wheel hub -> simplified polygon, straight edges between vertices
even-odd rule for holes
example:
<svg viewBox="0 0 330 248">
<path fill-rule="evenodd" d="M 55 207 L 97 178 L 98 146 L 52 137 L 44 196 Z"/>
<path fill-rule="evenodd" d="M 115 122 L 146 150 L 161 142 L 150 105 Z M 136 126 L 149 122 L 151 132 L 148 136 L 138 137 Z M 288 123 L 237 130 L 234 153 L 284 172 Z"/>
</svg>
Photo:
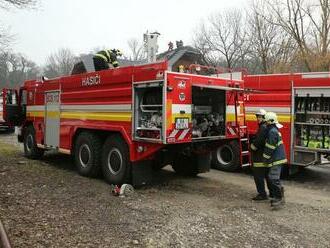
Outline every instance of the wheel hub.
<svg viewBox="0 0 330 248">
<path fill-rule="evenodd" d="M 86 144 L 85 144 L 81 146 L 79 150 L 79 156 L 80 164 L 83 165 L 81 166 L 85 168 L 87 167 L 89 162 L 91 158 L 91 151 L 88 145 Z"/>
<path fill-rule="evenodd" d="M 33 142 L 34 144 L 33 139 L 32 133 L 31 135 L 30 133 L 27 137 L 26 148 L 28 152 L 32 152 L 31 151 L 33 147 Z"/>
<path fill-rule="evenodd" d="M 108 156 L 107 162 L 109 170 L 113 175 L 115 175 L 119 174 L 122 168 L 123 164 L 123 160 L 121 152 L 116 148 L 112 148 L 109 153 Z"/>
<path fill-rule="evenodd" d="M 220 163 L 224 165 L 227 165 L 232 161 L 234 156 L 233 153 L 232 149 L 227 145 L 225 145 L 221 147 L 217 150 L 217 158 Z"/>
</svg>

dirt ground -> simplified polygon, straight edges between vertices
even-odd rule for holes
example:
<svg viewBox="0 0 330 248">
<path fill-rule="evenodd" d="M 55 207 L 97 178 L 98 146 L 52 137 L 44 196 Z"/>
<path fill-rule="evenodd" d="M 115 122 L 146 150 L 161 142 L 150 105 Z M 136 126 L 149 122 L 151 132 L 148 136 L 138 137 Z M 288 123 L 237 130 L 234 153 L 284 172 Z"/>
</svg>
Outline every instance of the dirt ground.
<svg viewBox="0 0 330 248">
<path fill-rule="evenodd" d="M 330 167 L 311 167 L 284 182 L 286 190 L 286 207 L 277 211 L 271 211 L 268 202 L 258 203 L 252 202 L 251 198 L 255 193 L 254 184 L 250 174 L 242 173 L 227 173 L 214 170 L 194 178 L 186 178 L 178 176 L 168 166 L 157 175 L 157 184 L 136 190 L 133 196 L 124 198 L 113 196 L 109 185 L 100 178 L 96 179 L 84 178 L 77 174 L 69 156 L 48 154 L 40 161 L 27 160 L 22 154 L 22 147 L 17 144 L 13 135 L 0 133 L 0 217 L 6 228 L 13 247 L 330 247 Z"/>
</svg>

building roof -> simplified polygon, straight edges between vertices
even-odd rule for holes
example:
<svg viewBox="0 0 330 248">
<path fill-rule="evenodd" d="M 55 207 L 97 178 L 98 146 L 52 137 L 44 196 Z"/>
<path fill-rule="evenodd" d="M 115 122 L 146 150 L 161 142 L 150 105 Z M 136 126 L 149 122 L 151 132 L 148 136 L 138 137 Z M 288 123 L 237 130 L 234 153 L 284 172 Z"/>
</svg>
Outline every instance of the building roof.
<svg viewBox="0 0 330 248">
<path fill-rule="evenodd" d="M 172 67 L 178 60 L 184 56 L 186 56 L 186 60 L 187 59 L 191 60 L 192 63 L 196 63 L 201 64 L 201 53 L 196 49 L 190 46 L 184 46 L 171 50 L 169 50 L 167 51 L 157 55 L 157 60 L 164 60 L 164 59 L 168 60 L 169 67 Z"/>
<path fill-rule="evenodd" d="M 166 60 L 168 61 L 169 68 L 172 69 L 173 65 L 184 56 L 186 60 L 191 60 L 191 63 L 203 64 L 201 60 L 201 53 L 196 49 L 190 46 L 183 46 L 178 48 L 166 51 L 157 55 L 157 61 Z M 134 65 L 147 63 L 147 60 L 143 59 L 145 60 L 134 61 L 126 59 L 118 59 L 119 64 L 122 66 Z"/>
</svg>

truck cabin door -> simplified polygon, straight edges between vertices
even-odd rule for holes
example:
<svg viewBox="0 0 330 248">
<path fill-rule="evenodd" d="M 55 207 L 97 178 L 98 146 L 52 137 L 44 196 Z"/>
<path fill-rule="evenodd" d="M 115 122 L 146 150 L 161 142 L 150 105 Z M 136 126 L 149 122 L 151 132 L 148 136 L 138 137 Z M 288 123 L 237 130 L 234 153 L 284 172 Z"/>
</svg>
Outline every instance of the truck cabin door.
<svg viewBox="0 0 330 248">
<path fill-rule="evenodd" d="M 8 125 L 15 126 L 15 125 L 19 125 L 23 122 L 24 117 L 22 113 L 22 109 L 20 103 L 19 104 L 19 99 L 17 91 L 13 89 L 3 89 L 2 92 L 2 112 L 4 121 L 8 123 Z"/>
<path fill-rule="evenodd" d="M 49 91 L 45 93 L 45 142 L 46 146 L 56 148 L 60 147 L 59 146 L 60 122 L 60 92 L 58 91 Z"/>
</svg>

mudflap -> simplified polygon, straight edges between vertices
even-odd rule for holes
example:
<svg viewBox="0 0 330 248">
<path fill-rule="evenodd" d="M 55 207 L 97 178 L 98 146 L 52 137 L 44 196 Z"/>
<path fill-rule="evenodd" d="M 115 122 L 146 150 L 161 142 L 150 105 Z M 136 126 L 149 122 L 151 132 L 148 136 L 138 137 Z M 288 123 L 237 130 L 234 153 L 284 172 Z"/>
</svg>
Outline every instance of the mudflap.
<svg viewBox="0 0 330 248">
<path fill-rule="evenodd" d="M 134 187 L 140 187 L 144 185 L 148 185 L 152 184 L 153 176 L 154 170 L 153 172 L 152 165 L 153 161 L 151 160 L 143 160 L 145 161 L 141 161 L 133 162 L 132 167 L 132 183 Z"/>
<path fill-rule="evenodd" d="M 204 173 L 210 171 L 211 165 L 211 153 L 206 153 L 208 154 L 199 154 L 196 156 L 197 162 L 197 169 L 198 173 Z"/>
</svg>

